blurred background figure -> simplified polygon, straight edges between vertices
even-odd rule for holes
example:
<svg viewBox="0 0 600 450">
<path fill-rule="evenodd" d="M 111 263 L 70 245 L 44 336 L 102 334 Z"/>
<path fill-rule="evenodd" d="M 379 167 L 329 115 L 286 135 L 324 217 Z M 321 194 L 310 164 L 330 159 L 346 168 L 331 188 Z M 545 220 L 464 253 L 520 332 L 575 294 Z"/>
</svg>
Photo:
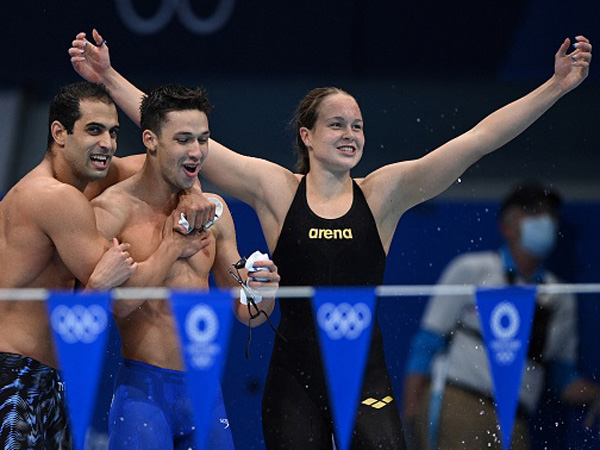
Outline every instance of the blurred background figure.
<svg viewBox="0 0 600 450">
<path fill-rule="evenodd" d="M 474 297 L 470 296 L 436 296 L 429 300 L 422 318 L 420 329 L 412 341 L 404 387 L 404 418 L 407 424 L 407 438 L 414 449 L 502 449 L 494 404 L 491 378 Z M 496 251 L 474 252 L 460 255 L 450 262 L 443 272 L 438 284 L 457 285 L 497 286 L 561 282 L 545 268 L 545 261 L 555 247 L 559 227 L 558 216 L 561 200 L 557 193 L 536 182 L 522 183 L 503 200 L 497 222 L 504 244 Z M 512 450 L 525 450 L 531 448 L 527 418 L 535 412 L 544 387 L 565 402 L 576 404 L 590 403 L 599 393 L 598 385 L 579 376 L 576 369 L 578 340 L 577 331 L 577 303 L 573 295 L 538 295 L 527 360 L 524 368 L 512 441 Z"/>
</svg>

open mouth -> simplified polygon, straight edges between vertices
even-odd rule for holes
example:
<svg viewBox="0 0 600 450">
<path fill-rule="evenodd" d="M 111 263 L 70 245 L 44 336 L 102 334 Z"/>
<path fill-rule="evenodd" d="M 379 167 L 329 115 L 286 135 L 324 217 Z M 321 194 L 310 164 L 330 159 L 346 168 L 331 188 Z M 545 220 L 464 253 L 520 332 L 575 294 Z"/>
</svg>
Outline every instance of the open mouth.
<svg viewBox="0 0 600 450">
<path fill-rule="evenodd" d="M 90 158 L 93 164 L 93 166 L 99 169 L 105 169 L 108 167 L 109 159 L 110 159 L 108 155 L 91 155 Z"/>
<path fill-rule="evenodd" d="M 183 168 L 187 176 L 193 177 L 196 176 L 198 172 L 199 166 L 195 164 L 185 164 L 184 163 Z"/>
<path fill-rule="evenodd" d="M 336 148 L 342 152 L 343 153 L 345 153 L 352 154 L 356 152 L 356 148 L 352 146 L 341 146 Z"/>
</svg>

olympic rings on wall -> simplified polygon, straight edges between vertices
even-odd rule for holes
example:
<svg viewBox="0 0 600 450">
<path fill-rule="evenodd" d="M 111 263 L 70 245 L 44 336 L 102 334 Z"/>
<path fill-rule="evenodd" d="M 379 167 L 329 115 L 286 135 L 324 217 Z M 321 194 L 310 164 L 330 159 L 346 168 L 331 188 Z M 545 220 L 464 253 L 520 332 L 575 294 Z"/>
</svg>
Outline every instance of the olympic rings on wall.
<svg viewBox="0 0 600 450">
<path fill-rule="evenodd" d="M 176 12 L 180 21 L 187 30 L 194 34 L 205 35 L 214 33 L 220 30 L 229 20 L 233 12 L 235 5 L 235 0 L 219 0 L 218 5 L 211 16 L 204 18 L 198 17 L 191 5 L 191 0 L 162 0 L 161 4 L 156 13 L 152 16 L 148 18 L 141 17 L 133 5 L 133 0 L 116 0 L 116 7 L 118 15 L 122 21 L 129 29 L 135 33 L 145 35 L 154 34 L 160 32 L 172 19 Z"/>
</svg>

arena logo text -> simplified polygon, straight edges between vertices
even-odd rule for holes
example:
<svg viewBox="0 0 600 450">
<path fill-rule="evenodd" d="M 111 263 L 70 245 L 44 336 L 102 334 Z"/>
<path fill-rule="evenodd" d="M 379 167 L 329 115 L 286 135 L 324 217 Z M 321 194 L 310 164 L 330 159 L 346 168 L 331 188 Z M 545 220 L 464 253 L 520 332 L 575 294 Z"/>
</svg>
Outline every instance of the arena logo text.
<svg viewBox="0 0 600 450">
<path fill-rule="evenodd" d="M 336 229 L 331 229 L 309 228 L 308 235 L 309 239 L 349 239 L 349 240 L 353 239 L 352 228 Z"/>
</svg>

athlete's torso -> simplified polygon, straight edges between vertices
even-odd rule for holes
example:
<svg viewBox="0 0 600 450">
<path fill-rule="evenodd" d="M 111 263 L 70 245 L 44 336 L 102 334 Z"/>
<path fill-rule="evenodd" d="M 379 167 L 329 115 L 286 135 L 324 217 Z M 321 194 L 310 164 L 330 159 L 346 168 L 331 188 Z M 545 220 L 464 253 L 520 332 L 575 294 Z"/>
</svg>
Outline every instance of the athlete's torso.
<svg viewBox="0 0 600 450">
<path fill-rule="evenodd" d="M 283 225 L 273 256 L 282 280 L 281 284 L 288 286 L 373 286 L 382 284 L 386 257 L 377 229 L 374 217 L 359 186 L 353 180 L 353 202 L 348 212 L 337 219 L 324 219 L 313 213 L 308 204 L 306 194 L 306 176 L 301 181 Z M 292 338 L 311 335 L 315 332 L 306 324 L 313 324 L 309 301 L 294 299 L 280 299 L 281 315 L 280 330 L 284 336 Z"/>
<path fill-rule="evenodd" d="M 46 190 L 61 183 L 52 178 L 38 166 L 14 186 L 6 195 L 0 204 L 0 288 L 29 288 L 72 289 L 75 282 L 73 274 L 69 271 L 61 259 L 52 241 L 36 223 L 38 217 L 33 216 L 44 214 L 43 210 L 31 206 L 33 200 L 37 197 L 40 190 Z M 52 367 L 58 367 L 52 343 L 45 305 L 43 301 L 22 301 L 8 302 L 0 302 L 0 350 L 30 357 L 42 362 Z"/>
<path fill-rule="evenodd" d="M 0 287 L 12 288 L 39 287 L 43 288 L 68 289 L 74 287 L 74 278 L 62 261 L 52 241 L 39 224 L 43 222 L 46 212 L 39 209 L 37 198 L 44 192 L 65 185 L 44 172 L 44 168 L 38 166 L 28 174 L 11 189 L 0 203 L 0 253 L 2 257 L 0 261 Z"/>
<path fill-rule="evenodd" d="M 149 300 L 124 318 L 115 318 L 121 335 L 123 357 L 160 367 L 177 370 L 183 370 L 176 327 L 168 302 L 164 300 Z M 135 261 L 144 261 L 152 255 L 162 241 L 162 230 L 168 214 L 154 210 L 143 202 L 129 197 L 131 212 L 118 237 L 121 242 L 126 242 L 131 245 L 129 252 Z M 163 280 L 156 283 L 156 286 L 174 288 L 208 288 L 208 277 L 215 258 L 216 243 L 213 231 L 209 230 L 210 245 L 188 258 L 179 258 L 172 266 Z"/>
</svg>

